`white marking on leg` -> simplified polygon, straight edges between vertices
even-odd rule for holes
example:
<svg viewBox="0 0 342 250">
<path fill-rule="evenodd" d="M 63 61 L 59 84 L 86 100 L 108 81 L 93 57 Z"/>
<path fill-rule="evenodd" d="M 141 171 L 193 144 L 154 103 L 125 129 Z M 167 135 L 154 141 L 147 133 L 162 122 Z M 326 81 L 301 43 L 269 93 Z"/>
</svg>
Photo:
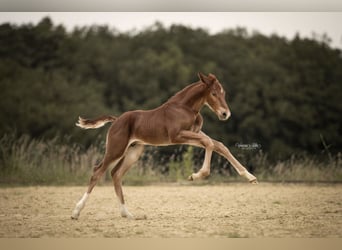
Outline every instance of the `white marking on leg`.
<svg viewBox="0 0 342 250">
<path fill-rule="evenodd" d="M 126 207 L 125 204 L 120 204 L 121 208 L 120 209 L 121 215 L 122 217 L 126 217 L 130 219 L 133 219 L 134 218 L 133 214 L 130 213 Z"/>
<path fill-rule="evenodd" d="M 120 212 L 122 217 L 126 217 L 130 219 L 133 219 L 134 217 L 128 210 L 125 205 L 126 204 L 121 204 L 120 202 Z"/>
<path fill-rule="evenodd" d="M 71 219 L 78 219 L 78 218 L 80 214 L 80 213 L 85 206 L 87 200 L 89 196 L 90 195 L 86 192 L 81 199 L 76 205 L 75 209 L 74 209 L 71 217 L 73 218 Z"/>
</svg>

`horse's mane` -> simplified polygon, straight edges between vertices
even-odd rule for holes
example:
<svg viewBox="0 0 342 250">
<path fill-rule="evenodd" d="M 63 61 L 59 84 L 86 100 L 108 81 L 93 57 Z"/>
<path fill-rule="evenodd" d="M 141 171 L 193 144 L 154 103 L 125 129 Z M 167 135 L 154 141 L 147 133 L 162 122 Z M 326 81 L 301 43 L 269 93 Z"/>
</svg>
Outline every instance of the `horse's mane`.
<svg viewBox="0 0 342 250">
<path fill-rule="evenodd" d="M 169 98 L 167 102 L 179 101 L 180 100 L 184 99 L 184 98 L 190 90 L 194 89 L 194 88 L 199 86 L 202 85 L 204 86 L 205 85 L 201 82 L 196 82 L 194 83 L 193 83 L 187 86 L 173 95 L 173 96 Z"/>
</svg>

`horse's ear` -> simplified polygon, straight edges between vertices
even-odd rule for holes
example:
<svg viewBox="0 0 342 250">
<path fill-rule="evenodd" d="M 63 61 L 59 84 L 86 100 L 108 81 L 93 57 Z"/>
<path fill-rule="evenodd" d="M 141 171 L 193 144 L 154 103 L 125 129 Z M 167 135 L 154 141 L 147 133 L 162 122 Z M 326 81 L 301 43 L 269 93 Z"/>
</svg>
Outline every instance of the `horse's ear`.
<svg viewBox="0 0 342 250">
<path fill-rule="evenodd" d="M 212 80 L 217 80 L 216 76 L 214 74 L 210 73 L 209 72 L 208 78 L 210 78 Z"/>
<path fill-rule="evenodd" d="M 204 82 L 205 82 L 205 78 L 207 77 L 203 74 L 204 73 L 198 72 L 198 76 L 201 81 Z"/>
<path fill-rule="evenodd" d="M 209 73 L 209 77 L 205 75 L 200 72 L 199 71 L 198 76 L 199 78 L 202 82 L 208 84 L 206 85 L 211 85 L 214 81 L 212 80 L 214 80 L 211 73 L 210 75 Z"/>
</svg>

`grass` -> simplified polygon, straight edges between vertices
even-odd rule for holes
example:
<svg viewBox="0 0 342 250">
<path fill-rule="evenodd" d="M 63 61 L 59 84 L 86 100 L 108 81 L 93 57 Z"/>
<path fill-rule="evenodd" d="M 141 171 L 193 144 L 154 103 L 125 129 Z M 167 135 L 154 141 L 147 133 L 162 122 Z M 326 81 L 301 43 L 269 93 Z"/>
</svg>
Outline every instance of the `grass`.
<svg viewBox="0 0 342 250">
<path fill-rule="evenodd" d="M 340 152 L 336 157 L 323 161 L 316 160 L 307 156 L 303 157 L 298 157 L 292 156 L 289 160 L 278 162 L 267 169 L 267 172 L 265 169 L 257 170 L 256 174 L 258 178 L 264 181 L 285 182 L 342 182 L 342 158 Z"/>
<path fill-rule="evenodd" d="M 49 140 L 42 140 L 32 139 L 27 136 L 17 137 L 5 135 L 0 140 L 0 184 L 8 186 L 29 185 L 85 185 L 90 178 L 94 165 L 102 159 L 104 148 L 100 146 L 92 146 L 85 150 L 79 145 L 72 143 L 67 139 L 63 140 L 57 138 Z M 266 155 L 258 154 L 252 159 L 256 166 L 254 173 L 260 181 L 283 182 L 342 182 L 342 158 L 340 153 L 335 157 L 330 157 L 324 162 L 308 157 L 291 157 L 291 159 L 273 164 L 268 161 Z M 182 184 L 189 185 L 188 176 L 199 167 L 194 162 L 201 162 L 202 156 L 195 155 L 193 148 L 189 146 L 177 157 L 173 155 L 162 164 L 158 161 L 161 156 L 156 149 L 147 147 L 143 156 L 126 175 L 123 181 L 127 185 L 146 185 L 154 183 L 165 183 L 175 182 Z M 245 181 L 228 167 L 229 171 L 222 171 L 222 158 L 212 164 L 212 175 L 204 181 L 190 183 L 194 185 L 202 185 L 228 182 Z M 111 181 L 109 170 L 101 182 Z M 196 157 L 200 158 L 195 161 Z"/>
<path fill-rule="evenodd" d="M 73 144 L 71 146 L 66 143 L 59 142 L 57 138 L 45 141 L 39 140 L 32 140 L 27 136 L 23 136 L 17 139 L 11 136 L 4 136 L 0 141 L 0 173 L 1 171 L 0 183 L 19 185 L 44 184 L 49 185 L 64 184 L 68 183 L 73 184 L 84 183 L 85 179 L 89 177 L 89 173 L 95 163 L 102 155 L 97 148 L 91 147 L 86 150 L 82 150 L 80 146 Z"/>
</svg>

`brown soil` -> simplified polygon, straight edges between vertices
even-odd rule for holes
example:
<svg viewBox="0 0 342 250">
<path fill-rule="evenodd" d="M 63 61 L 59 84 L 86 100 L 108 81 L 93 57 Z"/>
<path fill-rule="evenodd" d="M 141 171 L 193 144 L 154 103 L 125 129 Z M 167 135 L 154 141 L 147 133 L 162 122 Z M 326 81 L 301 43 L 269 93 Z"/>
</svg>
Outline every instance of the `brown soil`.
<svg viewBox="0 0 342 250">
<path fill-rule="evenodd" d="M 121 237 L 125 238 L 142 237 L 288 237 L 342 237 L 342 184 L 330 185 L 276 184 L 262 183 L 258 185 L 240 184 L 234 184 L 210 186 L 165 185 L 136 187 L 124 187 L 127 206 L 132 213 L 139 217 L 148 216 L 142 220 L 130 220 L 120 217 L 113 187 L 109 186 L 99 186 L 95 188 L 78 220 L 71 220 L 70 216 L 75 204 L 82 196 L 87 187 L 40 187 L 0 188 L 0 237 Z"/>
</svg>

